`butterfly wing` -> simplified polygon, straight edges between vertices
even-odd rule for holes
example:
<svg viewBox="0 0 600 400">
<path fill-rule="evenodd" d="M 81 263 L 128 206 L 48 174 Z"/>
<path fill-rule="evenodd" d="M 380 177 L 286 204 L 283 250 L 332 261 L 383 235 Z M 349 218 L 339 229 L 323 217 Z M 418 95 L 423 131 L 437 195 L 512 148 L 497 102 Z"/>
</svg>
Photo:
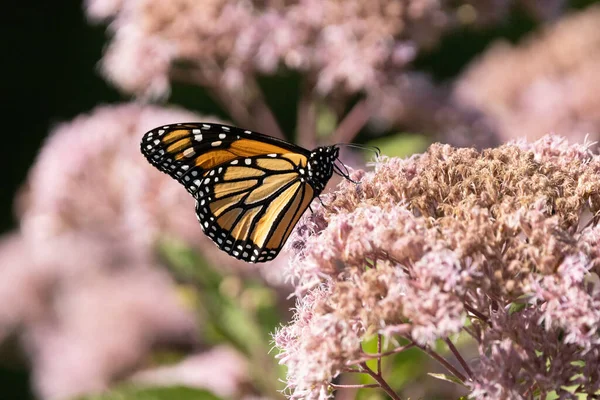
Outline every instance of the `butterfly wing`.
<svg viewBox="0 0 600 400">
<path fill-rule="evenodd" d="M 315 192 L 300 173 L 307 165 L 309 153 L 302 148 L 274 138 L 238 128 L 216 124 L 191 123 L 163 126 L 147 133 L 142 140 L 142 152 L 153 165 L 182 183 L 196 199 L 196 213 L 203 230 L 220 248 L 236 258 L 251 262 L 261 262 L 271 260 L 278 254 L 298 220 L 315 196 Z"/>
<path fill-rule="evenodd" d="M 196 213 L 204 231 L 223 250 L 235 257 L 250 262 L 262 262 L 275 258 L 300 217 L 308 207 L 314 196 L 313 188 L 306 183 L 297 171 L 294 162 L 283 155 L 274 157 L 258 156 L 244 159 L 243 164 L 233 160 L 225 165 L 209 172 L 205 180 L 206 184 L 197 193 Z"/>
<path fill-rule="evenodd" d="M 305 159 L 309 152 L 302 148 L 278 139 L 255 132 L 221 124 L 201 123 L 181 123 L 179 124 L 162 126 L 146 133 L 142 139 L 141 150 L 149 162 L 160 170 L 168 174 L 185 186 L 193 196 L 196 192 L 200 183 L 199 176 L 210 170 L 235 159 L 242 159 L 258 155 L 277 154 L 297 154 Z"/>
</svg>

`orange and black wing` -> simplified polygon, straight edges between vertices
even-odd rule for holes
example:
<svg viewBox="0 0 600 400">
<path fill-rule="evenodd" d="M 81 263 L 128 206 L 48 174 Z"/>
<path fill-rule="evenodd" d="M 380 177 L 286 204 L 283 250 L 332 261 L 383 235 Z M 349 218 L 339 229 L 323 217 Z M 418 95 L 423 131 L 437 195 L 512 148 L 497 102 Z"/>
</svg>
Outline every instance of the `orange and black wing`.
<svg viewBox="0 0 600 400">
<path fill-rule="evenodd" d="M 313 188 L 306 183 L 296 169 L 295 162 L 284 155 L 260 156 L 233 160 L 224 165 L 205 174 L 203 185 L 197 193 L 196 213 L 203 230 L 220 248 L 236 258 L 251 262 L 261 262 L 270 260 L 276 257 L 300 217 L 308 207 L 314 196 Z"/>
<path fill-rule="evenodd" d="M 236 258 L 251 262 L 264 262 L 272 259 L 278 254 L 298 220 L 315 196 L 315 192 L 300 172 L 307 166 L 309 152 L 299 147 L 271 137 L 229 126 L 199 123 L 170 125 L 157 128 L 147 133 L 142 140 L 142 152 L 151 163 L 183 184 L 196 199 L 196 213 L 203 230 L 220 248 Z"/>
<path fill-rule="evenodd" d="M 192 195 L 197 191 L 201 181 L 199 177 L 208 171 L 233 160 L 261 155 L 274 154 L 296 154 L 302 158 L 306 159 L 309 152 L 302 148 L 278 139 L 265 135 L 231 126 L 209 123 L 180 123 L 156 128 L 146 133 L 141 141 L 141 151 L 151 164 L 180 182 L 185 186 Z"/>
</svg>

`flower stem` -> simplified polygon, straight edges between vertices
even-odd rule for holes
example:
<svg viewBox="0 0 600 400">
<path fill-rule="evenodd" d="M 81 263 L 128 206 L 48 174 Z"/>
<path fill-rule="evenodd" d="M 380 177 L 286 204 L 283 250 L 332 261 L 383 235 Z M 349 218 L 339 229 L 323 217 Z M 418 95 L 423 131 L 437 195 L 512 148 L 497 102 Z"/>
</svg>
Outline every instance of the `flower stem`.
<svg viewBox="0 0 600 400">
<path fill-rule="evenodd" d="M 356 360 L 349 361 L 346 365 L 354 365 L 358 364 L 374 359 L 379 359 L 386 356 L 396 354 L 416 346 L 415 342 L 410 344 L 396 348 L 392 350 L 386 352 L 370 354 L 366 354 L 365 356 L 360 358 Z"/>
<path fill-rule="evenodd" d="M 427 346 L 418 346 L 423 350 L 429 355 L 436 360 L 441 364 L 451 373 L 463 383 L 467 381 L 467 378 L 461 373 L 445 359 L 436 352 L 432 350 Z"/>
<path fill-rule="evenodd" d="M 263 92 L 258 83 L 253 77 L 248 77 L 247 82 L 254 95 L 251 100 L 252 104 L 251 110 L 256 126 L 260 126 L 260 128 L 265 133 L 278 138 L 285 139 L 285 135 L 281 129 L 274 114 L 268 105 L 264 98 Z"/>
<path fill-rule="evenodd" d="M 381 334 L 378 334 L 377 337 L 377 353 L 381 354 L 382 346 L 382 338 Z M 379 357 L 377 359 L 377 374 L 381 375 L 382 374 L 381 363 L 382 359 L 383 358 Z"/>
<path fill-rule="evenodd" d="M 218 84 L 221 76 L 220 71 L 215 67 L 208 73 L 202 69 L 171 68 L 170 75 L 172 80 L 197 85 L 206 88 L 209 95 L 228 112 L 230 116 L 235 122 L 241 126 L 248 127 L 252 129 L 258 129 L 253 123 L 253 119 L 245 105 L 237 98 L 228 93 Z"/>
<path fill-rule="evenodd" d="M 296 128 L 297 132 L 297 144 L 308 149 L 316 148 L 317 140 L 316 129 L 317 109 L 313 95 L 313 85 L 306 81 L 302 85 L 300 98 L 298 103 L 297 112 L 297 124 Z"/>
<path fill-rule="evenodd" d="M 370 118 L 371 114 L 368 108 L 366 100 L 362 100 L 357 103 L 344 118 L 340 123 L 332 135 L 332 143 L 340 143 L 351 142 L 356 135 L 364 126 Z"/>
<path fill-rule="evenodd" d="M 467 311 L 473 314 L 479 319 L 489 324 L 489 318 L 480 312 L 475 309 L 471 306 L 469 304 L 465 303 L 464 306 Z"/>
<path fill-rule="evenodd" d="M 330 386 L 337 389 L 346 388 L 377 388 L 381 386 L 378 384 L 338 384 L 330 383 Z"/>
<path fill-rule="evenodd" d="M 381 375 L 380 373 L 376 373 L 367 366 L 366 362 L 364 362 L 359 365 L 364 371 L 366 373 L 371 376 L 386 393 L 394 400 L 401 400 L 400 398 L 393 390 Z"/>
<path fill-rule="evenodd" d="M 445 341 L 449 348 L 457 359 L 469 377 L 470 381 L 471 380 L 473 379 L 473 375 L 471 370 L 466 361 L 462 356 L 458 350 L 454 345 L 449 338 L 446 338 Z"/>
</svg>

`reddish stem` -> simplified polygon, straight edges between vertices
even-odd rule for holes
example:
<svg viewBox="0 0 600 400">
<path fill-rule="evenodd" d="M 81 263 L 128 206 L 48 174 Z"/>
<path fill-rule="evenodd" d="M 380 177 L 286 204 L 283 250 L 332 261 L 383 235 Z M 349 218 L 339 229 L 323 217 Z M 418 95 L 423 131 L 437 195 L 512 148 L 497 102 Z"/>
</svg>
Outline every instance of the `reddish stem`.
<svg viewBox="0 0 600 400">
<path fill-rule="evenodd" d="M 263 132 L 281 139 L 285 139 L 285 136 L 279 125 L 275 116 L 264 99 L 264 96 L 260 87 L 254 78 L 247 78 L 247 81 L 254 95 L 252 99 L 253 109 L 253 113 L 256 124 Z"/>
<path fill-rule="evenodd" d="M 356 135 L 364 126 L 368 121 L 371 115 L 366 100 L 362 100 L 356 104 L 338 125 L 338 126 L 332 135 L 332 143 L 346 143 L 351 142 Z"/>
<path fill-rule="evenodd" d="M 381 354 L 382 346 L 382 338 L 381 334 L 378 334 L 377 337 L 377 353 L 380 354 Z M 382 373 L 381 365 L 382 359 L 382 357 L 378 357 L 377 360 L 377 374 L 381 375 Z"/>
<path fill-rule="evenodd" d="M 376 381 L 379 385 L 392 399 L 397 400 L 401 400 L 400 398 L 393 390 L 385 380 L 379 373 L 376 373 L 367 366 L 366 362 L 360 364 L 361 368 Z"/>
<path fill-rule="evenodd" d="M 432 350 L 426 346 L 424 347 L 418 346 L 422 349 L 429 355 L 436 360 L 441 364 L 451 373 L 463 383 L 467 381 L 467 378 L 461 373 L 445 359 L 436 352 Z"/>
<path fill-rule="evenodd" d="M 474 315 L 479 319 L 491 325 L 489 321 L 489 318 L 482 313 L 477 310 L 468 304 L 464 302 L 464 306 L 466 310 Z"/>
<path fill-rule="evenodd" d="M 408 349 L 416 346 L 415 342 L 410 344 L 396 348 L 392 350 L 386 352 L 373 354 L 368 354 L 356 360 L 353 360 L 347 363 L 347 365 L 354 365 L 358 364 L 374 359 L 380 358 L 391 355 L 399 353 Z"/>
<path fill-rule="evenodd" d="M 446 338 L 445 341 L 451 351 L 457 359 L 471 380 L 473 379 L 473 375 L 471 370 L 467 363 L 459 352 L 458 350 L 450 340 L 450 339 Z"/>
<path fill-rule="evenodd" d="M 316 107 L 312 93 L 312 85 L 305 81 L 302 87 L 297 112 L 297 138 L 296 142 L 301 146 L 310 149 L 315 148 L 317 143 L 316 126 L 316 120 L 317 116 L 316 111 Z"/>
<path fill-rule="evenodd" d="M 252 113 L 248 108 L 240 96 L 233 95 L 220 85 L 222 73 L 217 65 L 214 65 L 209 68 L 186 69 L 173 67 L 170 72 L 171 77 L 175 80 L 192 84 L 206 88 L 209 94 L 221 105 L 225 108 L 231 117 L 238 125 L 263 132 L 270 135 L 283 139 L 284 136 L 273 114 L 264 100 L 258 84 L 253 80 L 249 78 L 247 81 L 249 88 L 253 94 L 252 101 Z"/>
<path fill-rule="evenodd" d="M 174 80 L 200 86 L 205 88 L 210 96 L 218 103 L 224 107 L 236 124 L 253 129 L 257 129 L 252 117 L 244 104 L 237 97 L 229 95 L 223 88 L 219 86 L 220 77 L 220 73 L 212 70 L 209 77 L 203 70 L 198 69 L 190 70 L 192 69 L 171 68 L 170 75 Z"/>
</svg>

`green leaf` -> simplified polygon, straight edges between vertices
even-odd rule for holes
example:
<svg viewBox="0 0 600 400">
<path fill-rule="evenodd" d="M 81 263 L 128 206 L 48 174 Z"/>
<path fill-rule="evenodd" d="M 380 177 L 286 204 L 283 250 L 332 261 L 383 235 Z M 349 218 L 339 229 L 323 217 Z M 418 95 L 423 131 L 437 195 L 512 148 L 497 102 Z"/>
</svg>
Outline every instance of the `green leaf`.
<svg viewBox="0 0 600 400">
<path fill-rule="evenodd" d="M 442 374 L 440 373 L 428 373 L 428 375 L 438 379 L 457 384 L 466 387 L 463 382 L 459 379 L 451 375 Z"/>
<path fill-rule="evenodd" d="M 210 392 L 205 390 L 181 386 L 163 387 L 147 387 L 123 386 L 105 393 L 80 397 L 79 400 L 170 400 L 174 399 L 179 400 L 221 400 L 221 398 L 216 396 Z"/>
<path fill-rule="evenodd" d="M 195 285 L 196 309 L 201 317 L 205 342 L 216 344 L 227 342 L 246 356 L 252 365 L 261 365 L 262 369 L 250 369 L 255 382 L 264 392 L 276 395 L 281 385 L 278 380 L 284 373 L 269 353 L 271 333 L 280 322 L 278 317 L 280 316 L 272 290 L 257 280 L 241 279 L 233 275 L 228 277 L 222 269 L 212 266 L 197 253 L 183 243 L 172 240 L 165 240 L 160 243 L 161 254 L 177 278 L 191 282 Z"/>
<path fill-rule="evenodd" d="M 326 137 L 332 133 L 335 129 L 338 124 L 338 119 L 336 115 L 332 109 L 323 103 L 319 103 L 317 106 L 316 133 L 319 138 Z"/>
<path fill-rule="evenodd" d="M 181 241 L 170 238 L 164 238 L 159 242 L 158 247 L 159 253 L 169 267 L 172 272 L 177 278 L 195 283 L 203 287 L 212 287 L 217 288 L 223 277 L 223 276 L 210 267 L 208 263 L 196 252 Z"/>
<path fill-rule="evenodd" d="M 408 133 L 398 133 L 369 141 L 367 144 L 371 146 L 376 146 L 380 148 L 382 154 L 391 157 L 406 157 L 416 153 L 423 152 L 427 147 L 430 144 L 426 136 L 422 134 Z"/>
<path fill-rule="evenodd" d="M 514 302 L 509 305 L 508 313 L 511 315 L 519 312 L 526 308 L 527 304 L 525 303 Z"/>
</svg>

